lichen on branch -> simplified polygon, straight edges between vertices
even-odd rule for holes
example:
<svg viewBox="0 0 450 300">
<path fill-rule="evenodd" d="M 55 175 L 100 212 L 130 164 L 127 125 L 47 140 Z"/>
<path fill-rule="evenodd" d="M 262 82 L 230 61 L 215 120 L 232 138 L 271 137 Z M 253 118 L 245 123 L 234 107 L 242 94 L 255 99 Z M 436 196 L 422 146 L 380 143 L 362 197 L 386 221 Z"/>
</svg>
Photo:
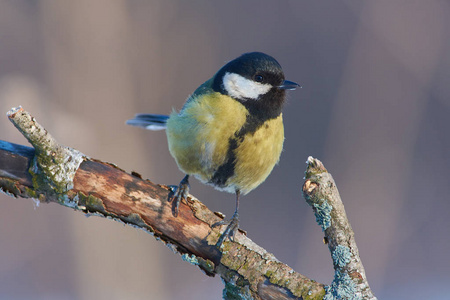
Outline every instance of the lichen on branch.
<svg viewBox="0 0 450 300">
<path fill-rule="evenodd" d="M 303 194 L 307 202 L 312 208 L 316 217 L 316 221 L 325 233 L 324 241 L 328 244 L 335 272 L 333 283 L 326 287 L 326 294 L 324 299 L 328 300 L 335 299 L 350 299 L 354 300 L 365 299 L 376 299 L 369 286 L 356 243 L 353 230 L 348 219 L 340 196 L 333 178 L 328 172 L 320 160 L 309 157 L 307 161 L 307 168 L 305 174 L 305 182 L 303 186 Z"/>
<path fill-rule="evenodd" d="M 220 249 L 215 246 L 224 228 L 211 228 L 212 224 L 216 223 L 222 219 L 191 195 L 180 206 L 177 218 L 172 213 L 171 203 L 167 201 L 172 190 L 167 185 L 159 185 L 143 179 L 136 173 L 129 174 L 117 166 L 87 157 L 77 150 L 62 146 L 27 112 L 20 107 L 9 111 L 7 116 L 32 145 L 34 149 L 5 142 L 0 142 L 0 189 L 11 196 L 36 198 L 44 202 L 54 202 L 88 214 L 106 217 L 144 230 L 167 245 L 172 251 L 181 255 L 184 260 L 199 267 L 209 276 L 219 275 L 225 283 L 224 297 L 228 299 L 322 299 L 325 294 L 324 285 L 298 273 L 253 242 L 241 232 L 237 233 L 233 241 L 226 240 Z M 1 170 L 2 166 L 8 166 L 8 170 Z"/>
</svg>

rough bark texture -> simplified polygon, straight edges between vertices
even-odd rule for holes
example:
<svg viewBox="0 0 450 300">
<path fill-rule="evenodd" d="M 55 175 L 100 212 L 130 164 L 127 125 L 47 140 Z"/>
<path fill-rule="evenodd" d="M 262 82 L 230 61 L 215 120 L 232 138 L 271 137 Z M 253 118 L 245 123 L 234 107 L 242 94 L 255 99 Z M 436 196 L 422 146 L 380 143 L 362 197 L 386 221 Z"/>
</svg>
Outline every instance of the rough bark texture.
<svg viewBox="0 0 450 300">
<path fill-rule="evenodd" d="M 312 207 L 315 214 L 317 223 L 321 226 L 325 234 L 324 240 L 327 242 L 331 255 L 335 272 L 334 282 L 331 285 L 326 287 L 327 293 L 324 299 L 376 299 L 369 286 L 354 237 L 354 233 L 349 222 L 341 199 L 334 180 L 331 175 L 320 161 L 309 156 L 307 163 L 306 178 L 303 188 L 304 196 L 308 204 Z"/>
<path fill-rule="evenodd" d="M 14 197 L 34 198 L 44 202 L 55 202 L 82 212 L 110 218 L 142 229 L 152 234 L 187 261 L 198 266 L 209 276 L 220 275 L 225 283 L 223 298 L 228 299 L 323 299 L 374 299 L 366 280 L 364 270 L 360 262 L 352 231 L 333 181 L 331 177 L 318 160 L 308 159 L 307 179 L 303 188 L 306 199 L 313 208 L 319 224 L 325 230 L 337 275 L 331 286 L 325 286 L 298 273 L 249 239 L 240 231 L 233 241 L 226 240 L 220 248 L 216 246 L 224 228 L 210 227 L 222 218 L 208 209 L 199 201 L 191 196 L 180 205 L 178 217 L 174 217 L 172 204 L 168 200 L 172 190 L 169 186 L 155 184 L 148 180 L 143 180 L 138 173 L 129 174 L 114 165 L 92 159 L 73 149 L 59 145 L 37 121 L 21 108 L 10 110 L 8 117 L 35 148 L 31 148 L 0 141 L 0 190 Z"/>
</svg>

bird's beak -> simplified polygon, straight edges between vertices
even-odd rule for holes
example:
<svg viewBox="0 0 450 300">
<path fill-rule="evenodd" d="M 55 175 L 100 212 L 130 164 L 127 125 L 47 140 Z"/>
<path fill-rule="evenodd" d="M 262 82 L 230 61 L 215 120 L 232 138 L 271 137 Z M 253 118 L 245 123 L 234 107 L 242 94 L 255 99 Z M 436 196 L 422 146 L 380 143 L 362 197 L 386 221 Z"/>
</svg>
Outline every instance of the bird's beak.
<svg viewBox="0 0 450 300">
<path fill-rule="evenodd" d="M 286 80 L 281 84 L 283 85 L 278 86 L 278 88 L 288 90 L 294 90 L 299 87 L 301 88 L 301 86 L 300 85 L 296 83 L 291 81 Z"/>
</svg>

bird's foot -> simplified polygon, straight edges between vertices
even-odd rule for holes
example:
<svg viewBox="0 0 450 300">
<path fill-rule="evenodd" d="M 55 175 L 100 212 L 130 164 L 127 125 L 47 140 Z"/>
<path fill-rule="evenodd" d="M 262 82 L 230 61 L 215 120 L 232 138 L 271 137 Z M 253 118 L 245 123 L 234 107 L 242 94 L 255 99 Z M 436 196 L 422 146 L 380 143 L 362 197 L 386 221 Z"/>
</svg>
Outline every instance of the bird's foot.
<svg viewBox="0 0 450 300">
<path fill-rule="evenodd" d="M 172 207 L 172 211 L 174 216 L 177 217 L 178 215 L 179 206 L 182 199 L 186 199 L 188 194 L 189 194 L 189 188 L 190 188 L 188 179 L 190 175 L 186 175 L 182 180 L 174 192 L 170 195 L 168 200 L 173 202 Z"/>
<path fill-rule="evenodd" d="M 221 236 L 216 244 L 216 246 L 220 248 L 227 237 L 231 240 L 229 241 L 234 241 L 234 237 L 239 228 L 239 216 L 237 212 L 235 212 L 233 216 L 229 221 L 224 221 L 224 220 L 213 224 L 212 227 L 222 226 L 223 225 L 227 225 L 227 226 L 225 230 Z"/>
</svg>

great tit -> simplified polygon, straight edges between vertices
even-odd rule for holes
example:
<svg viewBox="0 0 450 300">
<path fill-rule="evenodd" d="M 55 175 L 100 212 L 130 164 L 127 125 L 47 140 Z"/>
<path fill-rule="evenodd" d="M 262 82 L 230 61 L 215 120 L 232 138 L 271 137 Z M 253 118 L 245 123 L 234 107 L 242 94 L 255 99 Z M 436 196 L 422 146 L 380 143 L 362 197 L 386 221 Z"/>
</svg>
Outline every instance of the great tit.
<svg viewBox="0 0 450 300">
<path fill-rule="evenodd" d="M 236 208 L 233 216 L 229 222 L 218 222 L 213 226 L 229 224 L 219 240 L 220 245 L 226 237 L 233 238 L 239 226 L 239 197 L 248 193 L 261 184 L 268 176 L 279 160 L 284 140 L 284 129 L 282 119 L 282 108 L 285 101 L 285 91 L 300 87 L 297 83 L 286 80 L 281 66 L 272 56 L 259 52 L 253 52 L 244 54 L 226 64 L 210 79 L 197 88 L 188 98 L 180 112 L 173 111 L 170 116 L 153 114 L 138 114 L 132 119 L 128 120 L 126 124 L 152 130 L 166 129 L 169 150 L 179 168 L 185 175 L 172 197 L 173 203 L 173 214 L 177 216 L 180 201 L 189 194 L 189 177 L 193 175 L 204 183 L 213 186 L 219 190 L 236 194 Z"/>
</svg>

